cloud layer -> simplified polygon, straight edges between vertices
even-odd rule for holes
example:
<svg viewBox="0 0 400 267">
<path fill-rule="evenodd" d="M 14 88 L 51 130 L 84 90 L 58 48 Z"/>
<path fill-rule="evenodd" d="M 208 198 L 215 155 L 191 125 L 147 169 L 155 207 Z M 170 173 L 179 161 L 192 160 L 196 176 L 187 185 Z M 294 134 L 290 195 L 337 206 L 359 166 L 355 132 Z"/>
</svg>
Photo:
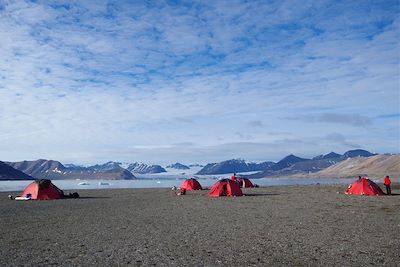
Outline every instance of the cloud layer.
<svg viewBox="0 0 400 267">
<path fill-rule="evenodd" d="M 399 114 L 399 6 L 397 1 L 373 2 L 310 1 L 295 3 L 291 1 L 217 1 L 147 2 L 99 1 L 15 2 L 0 2 L 0 156 L 1 160 L 18 160 L 42 157 L 85 163 L 108 160 L 163 162 L 182 161 L 186 163 L 240 157 L 252 160 L 276 160 L 289 151 L 303 156 L 335 150 L 341 152 L 358 146 L 378 152 L 400 152 L 399 117 L 392 114 Z"/>
</svg>

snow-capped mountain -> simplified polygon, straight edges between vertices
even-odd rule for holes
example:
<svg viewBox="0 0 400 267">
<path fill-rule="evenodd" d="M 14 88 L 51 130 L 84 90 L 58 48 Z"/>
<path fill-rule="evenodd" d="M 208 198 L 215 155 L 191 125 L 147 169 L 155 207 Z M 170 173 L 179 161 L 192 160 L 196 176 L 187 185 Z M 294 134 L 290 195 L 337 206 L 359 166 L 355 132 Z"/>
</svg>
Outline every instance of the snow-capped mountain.
<svg viewBox="0 0 400 267">
<path fill-rule="evenodd" d="M 198 175 L 219 174 L 234 173 L 239 172 L 262 171 L 270 167 L 276 163 L 270 162 L 255 163 L 253 162 L 247 162 L 241 159 L 232 159 L 218 163 L 210 163 L 205 166 L 197 173 Z"/>
<path fill-rule="evenodd" d="M 313 160 L 328 159 L 337 159 L 341 157 L 342 155 L 339 154 L 334 152 L 330 152 L 330 153 L 324 155 L 320 155 L 313 158 Z"/>
<path fill-rule="evenodd" d="M 356 150 L 351 150 L 346 152 L 342 155 L 334 152 L 331 152 L 327 154 L 317 156 L 311 159 L 307 159 L 294 156 L 295 155 L 290 155 L 284 158 L 270 168 L 262 172 L 249 176 L 253 178 L 268 177 L 276 177 L 289 175 L 302 174 L 306 174 L 318 172 L 349 158 L 360 157 L 369 157 L 375 155 L 365 150 L 358 149 Z"/>
<path fill-rule="evenodd" d="M 176 164 L 171 164 L 165 167 L 168 168 L 172 169 L 187 170 L 191 168 L 187 166 L 180 163 L 174 163 Z"/>
<path fill-rule="evenodd" d="M 35 161 L 7 162 L 7 164 L 16 169 L 35 178 L 60 179 L 108 179 L 112 180 L 117 179 L 135 179 L 136 177 L 130 172 L 122 168 L 117 165 L 108 163 L 100 165 L 96 165 L 88 167 L 79 166 L 71 164 L 67 167 L 57 161 L 41 159 Z"/>
<path fill-rule="evenodd" d="M 150 165 L 145 163 L 139 162 L 129 163 L 125 163 L 110 161 L 103 164 L 98 164 L 91 166 L 87 167 L 88 169 L 93 170 L 110 170 L 118 168 L 126 169 L 132 173 L 145 174 L 159 173 L 166 172 L 166 170 L 159 165 Z"/>
<path fill-rule="evenodd" d="M 285 157 L 277 162 L 267 162 L 259 163 L 247 162 L 241 159 L 235 159 L 219 162 L 221 163 L 209 163 L 196 174 L 200 175 L 222 174 L 240 172 L 261 171 L 258 173 L 251 175 L 252 178 L 266 177 L 271 176 L 281 176 L 295 174 L 317 172 L 333 165 L 348 158 L 359 157 L 368 157 L 376 155 L 365 150 L 358 149 L 348 151 L 341 155 L 337 153 L 333 152 L 324 155 L 320 155 L 310 159 L 298 157 L 292 154 Z"/>
<path fill-rule="evenodd" d="M 120 162 L 116 162 L 110 161 L 103 164 L 98 164 L 91 166 L 87 167 L 87 169 L 92 170 L 97 170 L 95 171 L 102 170 L 110 170 L 118 168 L 122 168 Z"/>
<path fill-rule="evenodd" d="M 204 165 L 195 163 L 196 164 L 192 164 L 186 165 L 190 168 L 197 167 L 202 167 L 200 168 L 204 167 Z"/>
<path fill-rule="evenodd" d="M 134 162 L 136 163 L 131 163 L 126 169 L 133 173 L 143 174 L 160 173 L 167 172 L 164 168 L 159 165 L 149 165 L 144 163 Z"/>
</svg>

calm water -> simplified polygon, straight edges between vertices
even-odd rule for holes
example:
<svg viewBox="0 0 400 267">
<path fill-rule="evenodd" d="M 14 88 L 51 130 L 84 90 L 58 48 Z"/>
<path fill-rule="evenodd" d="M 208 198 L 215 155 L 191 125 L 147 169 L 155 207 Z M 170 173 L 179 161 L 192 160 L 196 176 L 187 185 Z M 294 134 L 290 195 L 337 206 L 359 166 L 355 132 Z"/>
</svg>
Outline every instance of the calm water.
<svg viewBox="0 0 400 267">
<path fill-rule="evenodd" d="M 179 187 L 183 179 L 167 179 L 163 177 L 163 178 L 128 180 L 53 180 L 52 182 L 62 190 L 102 189 L 117 188 L 169 188 L 174 186 Z M 341 184 L 346 185 L 351 183 L 355 179 L 316 179 L 292 178 L 288 179 L 282 178 L 264 178 L 260 179 L 253 179 L 252 182 L 258 185 L 263 186 L 286 185 L 297 185 L 326 184 Z M 22 191 L 31 181 L 26 180 L 22 181 L 0 181 L 0 192 L 11 191 Z M 203 187 L 211 187 L 216 181 L 216 179 L 206 178 L 208 179 L 197 179 Z"/>
</svg>

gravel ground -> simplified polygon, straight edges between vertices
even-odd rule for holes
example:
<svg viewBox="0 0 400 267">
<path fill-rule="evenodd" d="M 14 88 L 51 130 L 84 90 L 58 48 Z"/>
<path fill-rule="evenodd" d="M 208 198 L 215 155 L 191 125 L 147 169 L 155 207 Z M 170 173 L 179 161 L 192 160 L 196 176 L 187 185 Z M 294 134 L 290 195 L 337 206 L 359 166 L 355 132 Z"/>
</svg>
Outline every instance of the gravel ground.
<svg viewBox="0 0 400 267">
<path fill-rule="evenodd" d="M 400 266 L 400 191 L 397 187 L 392 191 L 399 195 L 376 197 L 350 196 L 336 193 L 345 191 L 345 186 L 314 185 L 310 186 L 279 186 L 245 189 L 246 196 L 213 198 L 207 196 L 208 191 L 189 192 L 184 196 L 177 196 L 169 189 L 141 189 L 85 190 L 78 191 L 82 198 L 45 201 L 10 201 L 7 197 L 8 193 L 0 193 L 0 266 L 157 266 L 364 266 L 368 265 L 387 266 Z"/>
</svg>

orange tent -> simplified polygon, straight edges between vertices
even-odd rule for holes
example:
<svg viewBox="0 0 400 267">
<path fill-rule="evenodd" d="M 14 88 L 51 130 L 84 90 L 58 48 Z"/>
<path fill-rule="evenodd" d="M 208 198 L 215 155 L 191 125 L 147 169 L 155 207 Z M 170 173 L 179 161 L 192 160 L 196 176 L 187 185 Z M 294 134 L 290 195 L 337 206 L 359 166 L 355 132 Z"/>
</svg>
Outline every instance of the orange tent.
<svg viewBox="0 0 400 267">
<path fill-rule="evenodd" d="M 237 182 L 227 179 L 223 179 L 218 181 L 212 186 L 208 195 L 212 197 L 227 196 L 241 196 L 243 195 L 239 185 Z"/>
<path fill-rule="evenodd" d="M 181 189 L 192 190 L 202 190 L 202 186 L 200 184 L 197 180 L 193 178 L 188 178 L 190 179 L 185 179 L 182 183 L 180 187 Z"/>
<path fill-rule="evenodd" d="M 345 194 L 370 195 L 384 195 L 383 191 L 381 189 L 377 184 L 367 178 L 363 177 L 362 178 L 358 180 L 353 183 L 346 189 Z"/>
<path fill-rule="evenodd" d="M 61 190 L 56 186 L 49 180 L 43 179 L 38 179 L 40 180 L 36 180 L 28 185 L 24 190 L 21 196 L 24 197 L 30 197 L 30 199 L 59 199 L 64 197 L 64 194 L 62 190 Z"/>
</svg>

